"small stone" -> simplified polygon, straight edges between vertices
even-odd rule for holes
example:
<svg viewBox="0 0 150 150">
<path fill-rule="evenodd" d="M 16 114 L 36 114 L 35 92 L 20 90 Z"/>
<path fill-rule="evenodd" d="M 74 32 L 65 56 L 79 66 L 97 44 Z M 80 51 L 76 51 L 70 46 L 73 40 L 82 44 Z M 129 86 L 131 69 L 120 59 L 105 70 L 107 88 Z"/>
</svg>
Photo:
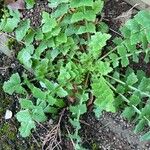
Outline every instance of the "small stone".
<svg viewBox="0 0 150 150">
<path fill-rule="evenodd" d="M 12 111 L 8 110 L 6 110 L 5 116 L 5 120 L 7 120 L 12 118 Z"/>
</svg>

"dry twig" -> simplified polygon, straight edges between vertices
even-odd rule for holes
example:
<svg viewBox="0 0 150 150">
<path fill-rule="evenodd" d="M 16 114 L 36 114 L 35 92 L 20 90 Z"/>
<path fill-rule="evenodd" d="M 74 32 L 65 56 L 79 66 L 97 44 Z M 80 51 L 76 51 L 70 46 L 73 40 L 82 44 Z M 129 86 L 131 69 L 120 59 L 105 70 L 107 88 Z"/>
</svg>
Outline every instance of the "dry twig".
<svg viewBox="0 0 150 150">
<path fill-rule="evenodd" d="M 60 125 L 62 118 L 63 115 L 65 111 L 65 109 L 63 109 L 63 110 L 60 117 L 57 125 L 53 127 L 51 131 L 48 133 L 44 139 L 42 146 L 42 150 L 52 150 L 56 149 L 58 150 L 62 150 L 61 145 L 60 147 L 61 139 L 61 134 Z"/>
</svg>

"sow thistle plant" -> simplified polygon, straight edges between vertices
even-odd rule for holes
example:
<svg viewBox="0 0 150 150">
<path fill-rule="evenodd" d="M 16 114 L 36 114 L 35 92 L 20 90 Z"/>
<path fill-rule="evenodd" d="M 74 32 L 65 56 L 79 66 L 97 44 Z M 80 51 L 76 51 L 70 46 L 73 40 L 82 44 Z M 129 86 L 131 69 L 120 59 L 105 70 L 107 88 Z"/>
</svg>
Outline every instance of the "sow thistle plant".
<svg viewBox="0 0 150 150">
<path fill-rule="evenodd" d="M 150 53 L 149 45 L 150 41 L 150 11 L 141 11 L 132 19 L 127 22 L 120 30 L 123 37 L 113 39 L 115 47 L 107 46 L 107 41 L 111 39 L 111 34 L 105 33 L 108 29 L 105 23 L 96 21 L 96 15 L 101 13 L 104 4 L 103 0 L 49 0 L 49 6 L 53 9 L 52 13 L 42 12 L 42 16 L 41 25 L 33 29 L 30 25 L 30 19 L 24 20 L 20 19 L 21 15 L 17 10 L 8 9 L 9 13 L 5 13 L 1 21 L 0 28 L 1 32 L 9 33 L 14 32 L 16 41 L 22 44 L 22 49 L 17 53 L 17 58 L 24 68 L 34 75 L 32 79 L 30 75 L 24 72 L 16 73 L 12 75 L 8 81 L 4 82 L 3 90 L 10 95 L 14 93 L 20 95 L 19 101 L 21 109 L 16 115 L 17 120 L 22 124 L 19 129 L 21 136 L 26 137 L 31 134 L 31 130 L 36 129 L 36 122 L 43 122 L 47 120 L 48 114 L 57 115 L 64 108 L 68 108 L 70 115 L 69 121 L 74 128 L 74 133 L 70 133 L 69 136 L 74 142 L 74 148 L 77 150 L 82 149 L 82 141 L 79 132 L 81 128 L 80 121 L 81 116 L 87 112 L 87 105 L 93 96 L 93 111 L 98 119 L 103 111 L 114 112 L 121 108 L 123 111 L 122 115 L 129 120 L 136 119 L 135 133 L 142 131 L 145 127 L 150 126 L 150 78 L 147 78 L 144 72 L 140 70 L 134 70 L 129 67 L 130 61 L 139 62 L 139 55 L 142 54 L 145 56 L 144 61 L 149 63 Z M 141 136 L 141 140 L 150 140 L 150 131 Z M 38 42 L 38 46 L 34 44 Z M 98 27 L 102 28 L 100 31 Z"/>
</svg>

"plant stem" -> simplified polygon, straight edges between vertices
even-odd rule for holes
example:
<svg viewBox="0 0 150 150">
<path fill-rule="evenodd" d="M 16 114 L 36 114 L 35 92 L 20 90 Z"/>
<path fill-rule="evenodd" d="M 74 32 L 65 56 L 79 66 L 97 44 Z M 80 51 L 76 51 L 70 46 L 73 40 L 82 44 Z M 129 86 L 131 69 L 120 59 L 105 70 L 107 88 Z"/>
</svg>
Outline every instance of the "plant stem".
<svg viewBox="0 0 150 150">
<path fill-rule="evenodd" d="M 140 90 L 132 86 L 128 85 L 128 86 L 131 90 L 139 92 L 143 95 L 150 98 L 150 95 L 144 92 L 143 92 Z M 123 85 L 126 85 L 126 83 L 120 80 L 108 75 L 104 75 L 107 76 L 109 78 L 114 80 L 119 83 Z"/>
<path fill-rule="evenodd" d="M 108 55 L 117 50 L 117 47 L 114 48 L 110 51 L 100 58 L 100 60 L 101 60 L 105 59 Z"/>
<path fill-rule="evenodd" d="M 108 85 L 108 87 L 109 85 L 111 89 L 122 97 L 123 101 L 127 102 L 129 105 L 130 101 L 131 100 L 128 100 L 125 96 L 120 93 L 117 92 L 116 88 L 107 81 L 106 82 Z M 141 115 L 142 112 L 135 106 L 133 105 L 131 105 L 138 114 Z M 145 116 L 142 117 L 147 121 L 149 126 L 150 126 L 150 120 Z"/>
</svg>

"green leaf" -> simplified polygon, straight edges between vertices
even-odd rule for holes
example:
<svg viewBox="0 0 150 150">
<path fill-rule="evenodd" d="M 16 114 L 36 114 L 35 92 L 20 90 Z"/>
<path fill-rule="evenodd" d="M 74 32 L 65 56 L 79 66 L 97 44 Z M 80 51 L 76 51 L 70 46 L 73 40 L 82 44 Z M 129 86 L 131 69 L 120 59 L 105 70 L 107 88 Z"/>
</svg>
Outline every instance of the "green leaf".
<svg viewBox="0 0 150 150">
<path fill-rule="evenodd" d="M 49 95 L 47 97 L 47 101 L 50 106 L 53 106 L 56 102 L 57 101 L 53 96 Z"/>
<path fill-rule="evenodd" d="M 57 114 L 58 112 L 58 108 L 53 107 L 49 106 L 48 105 L 45 109 L 44 107 L 44 112 L 46 113 Z"/>
<path fill-rule="evenodd" d="M 143 141 L 149 141 L 150 139 L 150 131 L 148 132 L 141 137 L 140 140 Z"/>
<path fill-rule="evenodd" d="M 33 102 L 31 100 L 27 99 L 19 99 L 19 103 L 20 103 L 22 109 L 33 109 L 34 107 Z"/>
<path fill-rule="evenodd" d="M 150 44 L 150 28 L 147 28 L 145 33 L 148 41 Z"/>
<path fill-rule="evenodd" d="M 31 91 L 33 95 L 33 97 L 34 97 L 41 100 L 46 100 L 47 92 L 42 91 L 41 89 L 36 87 L 26 79 L 26 81 L 25 82 Z"/>
<path fill-rule="evenodd" d="M 48 71 L 48 69 L 49 59 L 48 59 L 44 58 L 46 59 L 42 59 L 37 66 L 36 65 L 35 72 L 36 76 L 40 77 L 44 77 Z"/>
<path fill-rule="evenodd" d="M 38 98 L 42 100 L 46 100 L 46 96 L 47 94 L 48 93 L 44 92 L 38 88 L 37 87 L 33 87 L 31 90 L 32 93 L 35 98 Z"/>
<path fill-rule="evenodd" d="M 112 52 L 109 56 L 109 57 L 111 60 L 113 64 L 114 69 L 115 68 L 119 66 L 119 63 L 117 54 L 113 53 Z"/>
<path fill-rule="evenodd" d="M 116 90 L 118 93 L 124 94 L 125 92 L 125 87 L 122 85 L 118 84 Z"/>
<path fill-rule="evenodd" d="M 39 45 L 35 50 L 35 52 L 33 56 L 35 59 L 42 59 L 40 57 L 43 52 L 47 49 L 47 46 L 46 41 L 42 41 Z"/>
<path fill-rule="evenodd" d="M 96 32 L 95 25 L 92 23 L 88 23 L 84 26 L 80 26 L 80 27 L 76 33 L 78 34 L 82 34 L 87 32 L 88 33 L 95 33 Z"/>
<path fill-rule="evenodd" d="M 91 36 L 91 39 L 89 43 L 89 53 L 95 58 L 99 57 L 99 56 L 101 53 L 102 49 L 106 44 L 107 40 L 111 37 L 109 34 L 101 33 L 102 32 L 99 32 L 95 33 L 95 35 Z"/>
<path fill-rule="evenodd" d="M 18 121 L 21 122 L 21 127 L 19 129 L 20 133 L 22 137 L 26 137 L 30 135 L 31 134 L 31 130 L 36 128 L 35 123 L 32 119 L 31 115 L 28 110 L 23 110 L 19 112 L 18 112 L 16 116 Z"/>
<path fill-rule="evenodd" d="M 120 30 L 122 34 L 125 38 L 129 38 L 131 35 L 131 31 L 125 26 L 123 26 Z"/>
<path fill-rule="evenodd" d="M 129 60 L 128 60 L 126 47 L 122 44 L 121 45 L 117 47 L 117 51 L 118 53 L 121 57 L 121 63 L 123 67 L 127 67 L 125 66 L 129 65 Z"/>
<path fill-rule="evenodd" d="M 32 45 L 30 45 L 24 48 L 19 52 L 17 57 L 19 60 L 25 67 L 30 68 L 32 67 L 32 60 L 31 60 L 33 52 L 34 52 L 34 46 Z"/>
<path fill-rule="evenodd" d="M 67 82 L 71 77 L 71 76 L 68 70 L 67 69 L 67 68 L 62 67 L 61 66 L 59 75 L 57 79 L 60 84 L 64 84 L 64 86 Z"/>
<path fill-rule="evenodd" d="M 57 90 L 57 94 L 60 98 L 65 97 L 68 95 L 68 92 L 61 87 Z"/>
<path fill-rule="evenodd" d="M 28 9 L 34 8 L 33 7 L 35 3 L 35 0 L 25 0 L 27 8 Z"/>
<path fill-rule="evenodd" d="M 95 114 L 96 118 L 100 118 L 101 114 L 102 116 L 102 111 L 103 111 L 100 107 L 96 107 L 93 111 Z"/>
<path fill-rule="evenodd" d="M 95 13 L 96 14 L 100 13 L 102 10 L 104 5 L 104 1 L 100 0 L 95 0 L 93 4 L 93 7 L 92 8 Z"/>
<path fill-rule="evenodd" d="M 134 133 L 138 133 L 142 131 L 144 128 L 146 124 L 146 120 L 144 119 L 145 118 L 141 119 L 138 123 L 135 128 Z"/>
<path fill-rule="evenodd" d="M 28 30 L 29 30 L 30 26 L 30 20 L 28 19 L 24 21 L 21 21 L 19 24 L 19 25 L 15 31 L 17 41 L 21 41 L 25 36 L 26 35 Z"/>
<path fill-rule="evenodd" d="M 95 71 L 99 72 L 101 75 L 106 75 L 114 70 L 110 67 L 110 63 L 109 62 L 97 61 L 95 65 Z"/>
<path fill-rule="evenodd" d="M 15 92 L 20 94 L 24 94 L 25 93 L 25 89 L 21 86 L 21 81 L 20 77 L 18 73 L 14 73 L 16 74 L 13 74 L 7 82 L 5 80 L 3 87 L 4 92 L 5 92 L 11 95 Z"/>
<path fill-rule="evenodd" d="M 150 78 L 143 77 L 138 87 L 139 90 L 148 94 L 150 94 Z"/>
<path fill-rule="evenodd" d="M 87 1 L 83 0 L 73 0 L 70 2 L 70 6 L 73 8 L 75 8 L 83 6 L 93 6 L 93 0 L 85 0 Z"/>
<path fill-rule="evenodd" d="M 53 49 L 50 54 L 52 59 L 52 62 L 60 53 L 58 49 Z"/>
<path fill-rule="evenodd" d="M 50 91 L 54 91 L 57 86 L 54 85 L 56 84 L 51 81 L 49 81 L 49 80 L 44 78 L 43 81 L 44 84 L 46 88 Z"/>
<path fill-rule="evenodd" d="M 80 123 L 77 119 L 74 118 L 72 121 L 71 117 L 69 120 L 72 125 L 77 129 L 80 129 L 81 128 Z"/>
<path fill-rule="evenodd" d="M 35 121 L 39 122 L 43 122 L 47 120 L 47 117 L 45 116 L 43 108 L 40 106 L 36 106 L 32 111 L 32 117 Z"/>
<path fill-rule="evenodd" d="M 18 10 L 13 10 L 9 8 L 10 18 L 5 19 L 7 20 L 3 19 L 2 20 L 2 21 L 0 25 L 0 30 L 4 31 L 5 32 L 11 32 L 17 27 L 19 22 L 20 22 L 20 14 Z"/>
<path fill-rule="evenodd" d="M 57 18 L 62 16 L 66 14 L 69 9 L 69 8 L 68 4 L 64 3 L 63 3 L 59 5 L 55 11 L 51 14 L 53 16 L 51 17 Z"/>
<path fill-rule="evenodd" d="M 24 41 L 26 46 L 32 45 L 30 44 L 33 43 L 35 34 L 36 33 L 32 30 L 30 30 L 28 34 L 25 36 Z"/>
<path fill-rule="evenodd" d="M 94 22 L 96 18 L 96 15 L 94 11 L 92 10 L 86 10 L 83 15 L 83 16 L 85 20 Z"/>
<path fill-rule="evenodd" d="M 84 20 L 84 16 L 83 12 L 77 12 L 73 14 L 71 19 L 71 23 L 74 23 L 79 21 Z"/>
<path fill-rule="evenodd" d="M 64 3 L 68 3 L 70 1 L 68 0 L 47 0 L 50 2 L 49 7 L 52 7 L 50 8 L 56 7 L 60 4 Z"/>
<path fill-rule="evenodd" d="M 130 97 L 129 101 L 130 99 L 129 105 L 132 106 L 132 105 L 136 106 L 141 102 L 141 98 L 135 93 L 132 93 L 134 94 Z"/>
<path fill-rule="evenodd" d="M 42 27 L 42 31 L 43 33 L 47 33 L 51 31 L 53 31 L 51 30 L 57 26 L 57 24 L 56 19 L 50 17 L 49 13 L 45 12 L 43 12 L 42 15 L 42 22 L 43 26 Z"/>
<path fill-rule="evenodd" d="M 128 119 L 128 120 L 132 120 L 131 119 L 135 114 L 135 112 L 133 108 L 131 107 L 126 107 L 122 114 L 122 116 Z"/>
<path fill-rule="evenodd" d="M 136 20 L 132 19 L 131 19 L 127 21 L 125 25 L 131 32 L 132 30 L 132 34 L 133 33 L 139 32 L 140 28 L 140 26 Z"/>
<path fill-rule="evenodd" d="M 59 107 L 60 108 L 64 108 L 66 105 L 63 99 L 58 99 L 58 97 L 56 103 L 55 101 L 55 106 Z"/>
<path fill-rule="evenodd" d="M 84 13 L 80 11 L 77 12 L 73 14 L 71 19 L 71 23 L 73 23 L 81 21 L 85 19 L 85 20 L 94 22 L 96 18 L 96 15 L 94 11 L 92 10 L 86 10 L 85 13 Z"/>
<path fill-rule="evenodd" d="M 101 110 L 104 110 L 112 112 L 115 112 L 115 109 L 113 105 L 114 99 L 114 94 L 113 92 L 107 84 L 106 82 L 108 82 L 102 77 L 94 79 L 93 78 L 92 88 L 93 93 L 96 98 L 95 102 L 94 102 L 96 109 L 97 107 Z"/>
<path fill-rule="evenodd" d="M 129 85 L 133 85 L 138 82 L 137 76 L 136 76 L 134 72 L 132 72 L 127 78 L 127 82 L 125 82 Z"/>
<path fill-rule="evenodd" d="M 98 32 L 107 33 L 108 33 L 109 29 L 108 25 L 106 23 L 102 22 L 99 23 L 97 28 Z"/>
<path fill-rule="evenodd" d="M 149 29 L 150 19 L 149 21 L 150 16 L 150 12 L 147 10 L 142 10 L 144 11 L 140 11 L 135 17 L 135 20 L 141 25 L 145 27 L 148 27 Z"/>
<path fill-rule="evenodd" d="M 62 32 L 62 33 L 59 34 L 56 38 L 56 46 L 58 46 L 62 44 L 67 42 L 67 38 L 66 34 Z"/>
<path fill-rule="evenodd" d="M 35 38 L 38 42 L 38 40 L 43 40 L 44 36 L 44 35 L 41 28 L 37 29 L 36 32 Z"/>
<path fill-rule="evenodd" d="M 80 104 L 82 105 L 71 106 L 69 107 L 70 113 L 71 111 L 73 115 L 77 115 L 80 114 L 81 115 L 87 112 L 87 109 L 86 104 Z"/>
</svg>

